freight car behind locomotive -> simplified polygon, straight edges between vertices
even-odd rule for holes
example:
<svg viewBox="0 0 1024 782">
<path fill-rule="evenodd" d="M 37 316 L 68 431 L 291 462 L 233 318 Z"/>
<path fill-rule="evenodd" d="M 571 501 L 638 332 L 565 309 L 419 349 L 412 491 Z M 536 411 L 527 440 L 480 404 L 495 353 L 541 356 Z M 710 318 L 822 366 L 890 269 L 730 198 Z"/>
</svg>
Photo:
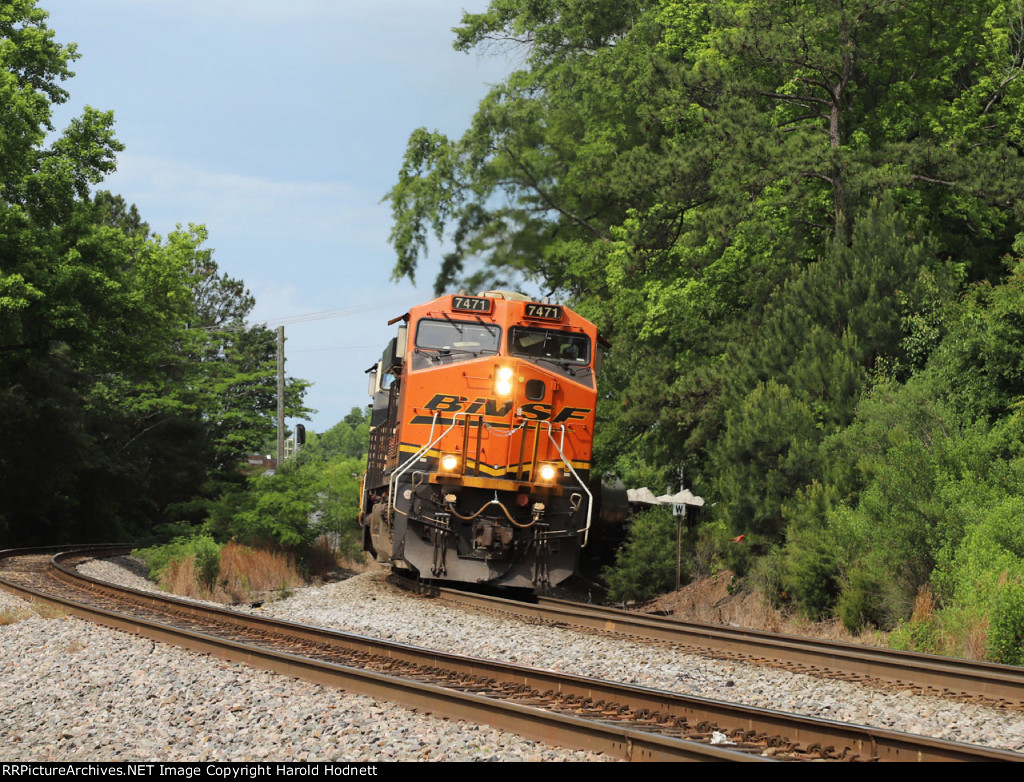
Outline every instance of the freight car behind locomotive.
<svg viewBox="0 0 1024 782">
<path fill-rule="evenodd" d="M 446 295 L 426 303 L 391 321 L 401 325 L 379 362 L 368 370 L 373 407 L 367 470 L 362 481 L 360 518 L 364 550 L 422 579 L 532 588 L 558 584 L 573 574 L 600 512 L 590 476 L 597 388 L 598 333 L 595 326 L 566 307 L 532 300 L 517 293 L 493 291 L 476 295 Z"/>
</svg>

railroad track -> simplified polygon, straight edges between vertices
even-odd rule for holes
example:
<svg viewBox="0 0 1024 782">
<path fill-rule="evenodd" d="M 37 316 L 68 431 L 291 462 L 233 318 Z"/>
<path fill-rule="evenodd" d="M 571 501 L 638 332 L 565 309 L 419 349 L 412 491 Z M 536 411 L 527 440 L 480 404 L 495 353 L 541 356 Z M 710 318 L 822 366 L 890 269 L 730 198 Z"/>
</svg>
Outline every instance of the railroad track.
<svg viewBox="0 0 1024 782">
<path fill-rule="evenodd" d="M 82 559 L 116 552 L 95 550 L 53 554 L 39 551 L 18 556 L 0 551 L 0 586 L 31 598 L 57 604 L 75 616 L 232 660 L 419 708 L 441 716 L 482 722 L 538 740 L 634 760 L 764 760 L 768 756 L 799 759 L 924 760 L 1023 760 L 1024 756 L 887 730 L 867 728 L 736 705 L 439 652 L 270 619 L 105 584 L 76 573 L 73 566 Z M 733 744 L 727 748 L 700 743 L 718 733 L 729 736 Z"/>
<path fill-rule="evenodd" d="M 807 638 L 755 630 L 692 622 L 542 597 L 534 604 L 442 588 L 432 592 L 437 596 L 463 606 L 519 617 L 529 622 L 597 631 L 624 637 L 669 644 L 704 655 L 780 668 L 791 671 L 904 690 L 1006 709 L 1024 710 L 1024 668 Z"/>
</svg>

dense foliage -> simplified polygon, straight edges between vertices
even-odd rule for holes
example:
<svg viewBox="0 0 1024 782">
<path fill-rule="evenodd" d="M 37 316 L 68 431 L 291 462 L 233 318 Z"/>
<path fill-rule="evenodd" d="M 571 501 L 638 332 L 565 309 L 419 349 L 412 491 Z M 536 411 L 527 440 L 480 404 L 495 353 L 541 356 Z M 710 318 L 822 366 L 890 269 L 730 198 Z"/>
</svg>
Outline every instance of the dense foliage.
<svg viewBox="0 0 1024 782">
<path fill-rule="evenodd" d="M 608 598 L 613 601 L 640 600 L 650 599 L 673 588 L 675 583 L 676 567 L 676 521 L 666 508 L 653 508 L 636 515 L 631 522 L 627 540 L 617 553 L 614 566 L 607 569 Z"/>
<path fill-rule="evenodd" d="M 361 409 L 355 407 L 343 420 L 322 435 L 312 434 L 304 448 L 294 457 L 288 460 L 272 475 L 256 475 L 235 491 L 227 492 L 212 506 L 205 529 L 220 540 L 232 539 L 244 544 L 275 544 L 302 553 L 308 551 L 317 538 L 325 534 L 334 537 L 334 550 L 348 558 L 360 558 L 359 529 L 355 523 L 359 510 L 360 479 L 364 470 L 369 436 L 369 419 Z"/>
<path fill-rule="evenodd" d="M 757 540 L 767 555 L 755 569 L 776 594 L 818 617 L 838 612 L 849 626 L 892 625 L 909 617 L 922 588 L 933 589 L 941 609 L 998 610 L 996 653 L 1014 636 L 1023 551 L 1016 535 L 1024 381 L 1021 256 L 1024 250 L 1024 6 L 1017 0 L 982 0 L 946 5 L 909 0 L 491 0 L 486 12 L 466 14 L 455 32 L 456 49 L 503 52 L 522 65 L 482 101 L 469 129 L 458 140 L 423 128 L 413 133 L 391 197 L 397 276 L 413 276 L 433 236 L 449 240 L 436 289 L 527 283 L 563 297 L 597 322 L 613 345 L 603 380 L 598 459 L 632 485 L 662 484 L 681 467 L 710 505 L 704 520 Z"/>
<path fill-rule="evenodd" d="M 222 551 L 258 549 L 264 553 L 285 552 L 298 558 L 298 566 L 306 576 L 320 569 L 330 570 L 340 556 L 348 562 L 361 561 L 359 527 L 354 523 L 359 511 L 360 478 L 365 467 L 370 420 L 363 410 L 354 407 L 344 420 L 323 434 L 311 434 L 304 448 L 271 473 L 259 473 L 248 478 L 246 482 L 223 492 L 217 500 L 208 503 L 207 521 L 199 528 L 189 528 L 168 543 L 133 552 L 148 562 L 152 577 L 165 582 L 169 570 L 190 561 L 200 587 L 210 588 L 219 571 Z M 247 577 L 251 583 L 262 577 L 257 563 Z"/>
<path fill-rule="evenodd" d="M 115 195 L 94 190 L 114 168 L 121 146 L 114 136 L 112 113 L 89 108 L 53 136 L 52 110 L 69 96 L 63 87 L 77 54 L 74 45 L 59 44 L 34 0 L 0 2 L 0 287 L 0 536 L 7 545 L 144 537 L 158 522 L 201 522 L 205 505 L 226 484 L 242 480 L 236 470 L 243 454 L 258 447 L 273 429 L 276 404 L 274 380 L 275 345 L 268 329 L 245 324 L 254 302 L 242 283 L 220 272 L 200 226 L 178 230 L 165 237 L 153 236 L 134 208 Z M 289 415 L 302 415 L 303 382 L 289 382 Z"/>
</svg>

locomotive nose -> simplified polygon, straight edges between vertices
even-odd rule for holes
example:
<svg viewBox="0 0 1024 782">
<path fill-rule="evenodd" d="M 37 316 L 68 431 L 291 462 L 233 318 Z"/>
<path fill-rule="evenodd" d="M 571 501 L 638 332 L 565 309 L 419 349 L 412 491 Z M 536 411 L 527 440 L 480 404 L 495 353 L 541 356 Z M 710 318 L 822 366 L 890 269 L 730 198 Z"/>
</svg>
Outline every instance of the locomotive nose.
<svg viewBox="0 0 1024 782">
<path fill-rule="evenodd" d="M 584 483 L 590 464 L 596 391 L 592 349 L 598 339 L 594 326 L 566 308 L 504 293 L 459 294 L 414 306 L 402 319 L 399 338 L 377 364 L 371 386 L 375 414 L 361 504 L 366 537 L 378 558 L 428 578 L 522 586 L 556 583 L 571 574 L 590 525 L 589 494 Z M 383 383 L 381 376 L 393 376 L 393 383 Z"/>
</svg>

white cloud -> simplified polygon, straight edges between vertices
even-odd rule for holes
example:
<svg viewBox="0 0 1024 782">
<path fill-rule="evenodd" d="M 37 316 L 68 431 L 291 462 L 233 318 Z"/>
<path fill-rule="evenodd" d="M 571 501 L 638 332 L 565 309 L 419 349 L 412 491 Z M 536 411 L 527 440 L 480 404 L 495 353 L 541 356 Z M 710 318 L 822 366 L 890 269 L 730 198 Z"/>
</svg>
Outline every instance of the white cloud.
<svg viewBox="0 0 1024 782">
<path fill-rule="evenodd" d="M 125 152 L 119 156 L 118 171 L 105 185 L 138 205 L 155 230 L 165 232 L 176 223 L 205 223 L 220 236 L 242 235 L 252 238 L 315 237 L 326 242 L 341 241 L 359 247 L 382 247 L 386 241 L 390 220 L 387 207 L 378 203 L 380 197 L 345 183 L 276 180 L 243 173 L 209 170 L 177 161 Z"/>
</svg>

